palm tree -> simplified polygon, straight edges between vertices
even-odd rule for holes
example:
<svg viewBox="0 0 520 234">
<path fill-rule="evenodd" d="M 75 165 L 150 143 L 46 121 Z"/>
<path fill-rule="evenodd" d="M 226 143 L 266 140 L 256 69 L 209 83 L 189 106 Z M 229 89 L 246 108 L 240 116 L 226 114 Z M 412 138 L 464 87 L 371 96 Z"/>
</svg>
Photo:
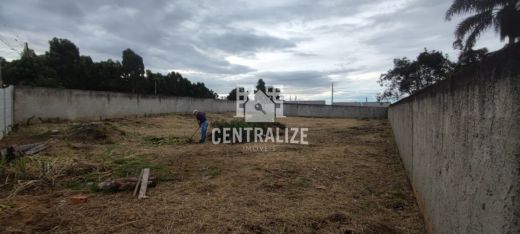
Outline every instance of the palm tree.
<svg viewBox="0 0 520 234">
<path fill-rule="evenodd" d="M 507 36 L 509 45 L 514 44 L 516 39 L 520 39 L 520 0 L 455 0 L 446 13 L 446 20 L 450 20 L 455 15 L 466 13 L 475 13 L 471 16 L 459 23 L 455 31 L 456 40 L 454 43 L 454 47 L 466 50 L 470 49 L 475 45 L 476 41 L 481 33 L 491 27 L 493 27 L 498 34 L 499 32 L 502 42 Z M 463 44 L 464 39 L 465 39 L 465 43 Z"/>
</svg>

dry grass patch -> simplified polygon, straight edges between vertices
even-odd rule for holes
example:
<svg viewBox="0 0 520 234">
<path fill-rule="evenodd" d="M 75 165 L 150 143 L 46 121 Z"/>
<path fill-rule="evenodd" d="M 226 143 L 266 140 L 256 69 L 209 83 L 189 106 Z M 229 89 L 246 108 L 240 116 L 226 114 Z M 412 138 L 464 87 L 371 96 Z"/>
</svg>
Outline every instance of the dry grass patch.
<svg viewBox="0 0 520 234">
<path fill-rule="evenodd" d="M 214 145 L 185 144 L 177 140 L 189 138 L 197 126 L 192 115 L 172 115 L 144 118 L 130 118 L 99 122 L 107 130 L 109 141 L 79 140 L 64 137 L 75 123 L 46 123 L 23 127 L 4 140 L 11 143 L 57 129 L 61 134 L 47 134 L 43 139 L 55 141 L 50 148 L 25 162 L 26 179 L 17 175 L 18 180 L 34 180 L 45 181 L 42 188 L 25 189 L 13 197 L 7 198 L 15 188 L 13 178 L 11 185 L 2 187 L 0 194 L 0 227 L 8 231 L 38 232 L 119 233 L 143 232 L 176 233 L 196 232 L 213 233 L 231 232 L 237 233 L 424 233 L 424 225 L 395 148 L 387 122 L 383 120 L 367 120 L 300 118 L 285 118 L 280 121 L 288 127 L 309 127 L 308 137 L 309 145 L 273 144 L 273 150 L 267 152 L 244 148 L 255 144 Z M 112 193 L 101 193 L 90 190 L 89 185 L 111 178 L 137 174 L 142 167 L 149 167 L 159 178 L 158 186 L 149 190 L 149 199 L 137 201 L 128 192 Z M 89 194 L 89 202 L 73 206 L 67 199 L 76 194 Z M 23 169 L 11 164 L 2 167 L 9 172 L 2 174 L 2 182 L 6 174 L 14 175 Z M 231 120 L 232 114 L 218 115 L 209 113 L 209 120 Z M 42 167 L 38 165 L 43 162 L 50 165 Z"/>
</svg>

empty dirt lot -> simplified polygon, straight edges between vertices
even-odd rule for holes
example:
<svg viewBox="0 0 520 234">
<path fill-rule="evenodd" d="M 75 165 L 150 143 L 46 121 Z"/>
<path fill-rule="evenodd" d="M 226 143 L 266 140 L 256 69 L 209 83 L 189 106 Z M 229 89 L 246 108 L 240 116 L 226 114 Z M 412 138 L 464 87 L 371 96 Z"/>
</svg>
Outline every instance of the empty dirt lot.
<svg viewBox="0 0 520 234">
<path fill-rule="evenodd" d="M 285 118 L 280 121 L 290 127 L 309 127 L 308 137 L 309 145 L 270 144 L 264 152 L 250 144 L 218 145 L 209 144 L 203 145 L 185 143 L 197 126 L 191 115 L 168 115 L 155 117 L 110 120 L 93 123 L 96 128 L 83 131 L 80 124 L 72 122 L 34 123 L 28 126 L 19 126 L 17 130 L 1 141 L 2 146 L 46 141 L 50 145 L 48 149 L 33 156 L 25 156 L 0 165 L 0 232 L 147 233 L 425 233 L 424 224 L 395 148 L 387 120 L 364 120 L 309 118 Z M 149 167 L 159 180 L 157 187 L 148 189 L 148 199 L 138 200 L 129 192 L 112 193 L 95 191 L 95 185 L 106 179 L 138 174 L 142 167 Z M 78 194 L 89 195 L 88 203 L 71 204 L 70 197 Z M 232 119 L 232 114 L 208 114 L 209 120 Z"/>
</svg>

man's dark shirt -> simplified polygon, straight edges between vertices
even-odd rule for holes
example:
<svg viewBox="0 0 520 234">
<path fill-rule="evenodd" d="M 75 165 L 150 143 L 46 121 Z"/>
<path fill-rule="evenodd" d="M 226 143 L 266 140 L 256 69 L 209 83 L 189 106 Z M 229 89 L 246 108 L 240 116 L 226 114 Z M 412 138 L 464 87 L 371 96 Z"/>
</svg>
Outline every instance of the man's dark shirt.
<svg viewBox="0 0 520 234">
<path fill-rule="evenodd" d="M 206 116 L 204 112 L 198 112 L 196 115 L 196 117 L 199 123 L 199 125 L 204 122 L 206 121 Z"/>
</svg>

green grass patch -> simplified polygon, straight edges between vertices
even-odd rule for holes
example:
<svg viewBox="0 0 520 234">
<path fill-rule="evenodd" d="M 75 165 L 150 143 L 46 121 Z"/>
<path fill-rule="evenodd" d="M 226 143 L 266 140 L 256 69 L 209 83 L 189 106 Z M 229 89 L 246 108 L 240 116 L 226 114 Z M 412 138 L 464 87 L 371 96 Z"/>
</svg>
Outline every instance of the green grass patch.
<svg viewBox="0 0 520 234">
<path fill-rule="evenodd" d="M 405 208 L 407 204 L 406 197 L 403 193 L 399 191 L 396 191 L 391 193 L 391 207 L 395 210 L 401 210 Z"/>
<path fill-rule="evenodd" d="M 185 138 L 181 138 L 174 136 L 167 136 L 163 137 L 155 136 L 147 136 L 143 137 L 143 139 L 146 144 L 154 146 L 172 145 L 179 144 L 184 144 L 188 143 L 189 139 Z"/>
<path fill-rule="evenodd" d="M 212 178 L 219 176 L 221 173 L 221 172 L 220 168 L 216 167 L 209 167 L 206 172 L 206 175 L 211 177 Z"/>
<path fill-rule="evenodd" d="M 60 185 L 64 187 L 73 190 L 81 191 L 96 192 L 98 191 L 97 186 L 98 181 L 86 179 L 81 179 L 79 180 L 71 180 L 63 181 Z"/>
<path fill-rule="evenodd" d="M 113 161 L 113 166 L 114 166 L 113 170 L 114 174 L 122 177 L 130 175 L 138 175 L 143 168 L 158 169 L 159 169 L 163 168 L 159 165 L 151 162 L 147 160 L 142 157 L 136 156 L 132 157 L 129 157 L 117 159 Z"/>
<path fill-rule="evenodd" d="M 169 181 L 174 179 L 175 173 L 169 170 L 168 168 L 150 161 L 146 158 L 154 155 L 147 154 L 149 155 L 139 155 L 130 157 L 120 158 L 113 161 L 112 164 L 113 175 L 121 177 L 130 176 L 138 176 L 141 170 L 145 168 L 150 168 L 152 174 L 156 176 L 158 181 Z"/>
</svg>

